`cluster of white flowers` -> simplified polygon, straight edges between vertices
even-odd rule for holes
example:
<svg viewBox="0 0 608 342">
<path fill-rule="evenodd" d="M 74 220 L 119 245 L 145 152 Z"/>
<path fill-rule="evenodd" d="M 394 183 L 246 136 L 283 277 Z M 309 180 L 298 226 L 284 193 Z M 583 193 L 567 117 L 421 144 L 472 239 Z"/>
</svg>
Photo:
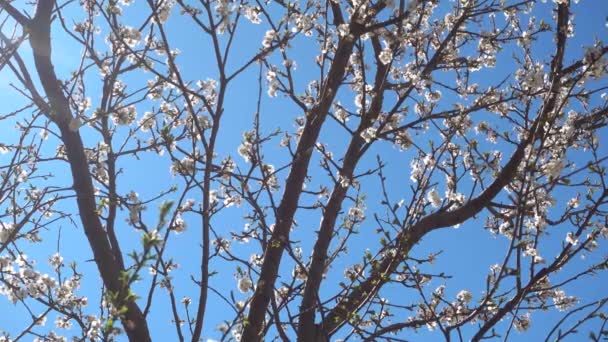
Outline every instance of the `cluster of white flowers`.
<svg viewBox="0 0 608 342">
<path fill-rule="evenodd" d="M 577 196 L 572 198 L 567 202 L 567 207 L 575 209 L 579 207 L 580 203 L 580 195 Z"/>
<path fill-rule="evenodd" d="M 544 228 L 545 227 L 547 223 L 546 221 L 546 217 L 537 212 L 535 212 L 533 217 L 528 217 L 524 223 L 524 226 L 528 229 L 535 232 L 540 230 Z"/>
<path fill-rule="evenodd" d="M 477 134 L 482 134 L 486 135 L 486 140 L 489 142 L 494 144 L 497 143 L 498 135 L 497 131 L 490 127 L 490 125 L 485 121 L 480 121 L 474 129 Z"/>
<path fill-rule="evenodd" d="M 237 342 L 241 342 L 242 340 L 242 336 L 243 330 L 244 328 L 242 324 L 239 323 L 234 325 L 232 330 L 231 331 L 231 335 L 233 339 Z"/>
<path fill-rule="evenodd" d="M 49 264 L 53 267 L 56 272 L 58 272 L 59 268 L 63 266 L 63 257 L 58 253 L 56 253 L 49 257 Z"/>
<path fill-rule="evenodd" d="M 279 186 L 279 184 L 277 176 L 275 173 L 275 169 L 273 165 L 269 164 L 266 164 L 262 165 L 264 180 L 259 183 L 265 188 L 267 188 L 271 190 L 277 190 Z"/>
<path fill-rule="evenodd" d="M 292 32 L 300 32 L 304 33 L 304 35 L 309 37 L 312 36 L 315 20 L 316 14 L 308 15 L 310 14 L 299 13 L 294 11 L 290 18 L 293 20 L 294 24 L 292 27 Z"/>
<path fill-rule="evenodd" d="M 231 174 L 236 167 L 236 164 L 230 156 L 228 156 L 221 161 L 221 170 L 220 172 L 222 179 L 226 180 L 230 179 L 231 175 Z"/>
<path fill-rule="evenodd" d="M 412 139 L 407 130 L 403 129 L 398 131 L 395 135 L 395 143 L 399 148 L 401 150 L 405 150 L 412 146 Z"/>
<path fill-rule="evenodd" d="M 123 9 L 115 2 L 111 2 L 105 8 L 108 13 L 111 14 L 119 16 L 123 14 Z"/>
<path fill-rule="evenodd" d="M 498 229 L 498 233 L 510 239 L 514 238 L 513 237 L 513 234 L 514 226 L 510 220 L 505 220 L 499 225 Z"/>
<path fill-rule="evenodd" d="M 243 139 L 241 145 L 239 145 L 238 150 L 239 155 L 247 162 L 251 162 L 255 158 L 255 154 L 254 145 L 256 138 L 256 133 L 253 131 L 247 131 L 243 133 Z"/>
<path fill-rule="evenodd" d="M 297 264 L 294 268 L 292 272 L 292 276 L 296 279 L 302 281 L 306 281 L 307 279 L 307 273 L 306 269 L 299 264 Z"/>
<path fill-rule="evenodd" d="M 433 207 L 438 208 L 441 206 L 442 202 L 442 200 L 436 188 L 432 188 L 427 194 L 427 199 L 428 201 Z"/>
<path fill-rule="evenodd" d="M 449 211 L 456 209 L 460 207 L 464 204 L 466 200 L 466 196 L 464 194 L 457 192 L 455 192 L 450 189 L 449 189 L 445 191 L 446 199 L 450 202 L 450 206 Z"/>
<path fill-rule="evenodd" d="M 76 295 L 76 291 L 80 285 L 80 276 L 75 275 L 66 279 L 60 284 L 52 277 L 47 274 L 43 274 L 37 271 L 32 268 L 35 263 L 34 261 L 26 262 L 28 256 L 21 254 L 16 258 L 5 256 L 0 257 L 0 271 L 3 275 L 4 282 L 0 287 L 0 294 L 6 296 L 10 302 L 15 303 L 28 297 L 32 298 L 49 297 L 56 303 L 66 308 L 77 309 L 87 305 L 88 301 L 86 297 L 81 297 Z M 52 265 L 57 268 L 61 266 L 62 258 L 58 255 L 54 255 L 50 260 Z M 15 266 L 19 269 L 15 272 Z"/>
<path fill-rule="evenodd" d="M 165 23 L 168 19 L 171 13 L 171 11 L 176 1 L 172 0 L 163 0 L 161 1 L 160 2 L 160 6 L 157 7 L 156 13 L 158 20 L 158 22 L 157 22 L 156 17 L 153 18 L 155 22 L 159 23 L 161 24 Z"/>
<path fill-rule="evenodd" d="M 410 178 L 412 182 L 416 183 L 420 181 L 424 175 L 425 170 L 424 165 L 419 158 L 414 158 L 410 163 L 411 171 Z"/>
<path fill-rule="evenodd" d="M 85 297 L 80 297 L 76 296 L 75 292 L 80 286 L 80 276 L 76 275 L 69 278 L 62 283 L 59 287 L 55 289 L 55 295 L 57 302 L 64 306 L 73 308 L 78 307 L 86 306 L 89 300 Z"/>
<path fill-rule="evenodd" d="M 152 129 L 156 124 L 156 118 L 154 113 L 149 111 L 147 111 L 138 122 L 138 123 L 140 127 L 141 131 L 146 132 Z"/>
<path fill-rule="evenodd" d="M 243 276 L 238 278 L 237 285 L 238 288 L 241 293 L 246 293 L 253 289 L 253 283 L 249 277 L 247 276 Z"/>
<path fill-rule="evenodd" d="M 415 113 L 422 118 L 427 117 L 432 111 L 432 106 L 425 102 L 417 102 L 414 108 Z"/>
<path fill-rule="evenodd" d="M 241 5 L 240 10 L 241 8 L 241 12 L 251 23 L 256 24 L 260 24 L 262 21 L 260 17 L 261 9 L 257 6 Z"/>
<path fill-rule="evenodd" d="M 198 80 L 197 85 L 200 89 L 204 97 L 207 104 L 211 106 L 215 104 L 217 95 L 217 80 L 209 78 L 205 80 Z"/>
<path fill-rule="evenodd" d="M 435 314 L 433 309 L 426 304 L 423 303 L 418 306 L 416 314 L 416 317 L 409 317 L 407 321 L 422 320 L 427 321 L 426 326 L 429 331 L 434 331 L 437 326 L 437 322 L 434 318 Z"/>
<path fill-rule="evenodd" d="M 461 290 L 457 295 L 456 297 L 458 301 L 463 303 L 465 304 L 469 303 L 472 299 L 472 294 L 467 290 Z"/>
<path fill-rule="evenodd" d="M 184 176 L 192 175 L 195 169 L 195 164 L 194 160 L 190 156 L 186 156 L 179 160 L 174 160 L 170 168 L 171 172 L 174 176 L 178 174 Z"/>
<path fill-rule="evenodd" d="M 584 59 L 585 65 L 585 72 L 589 74 L 592 78 L 599 78 L 606 75 L 608 67 L 608 59 L 604 58 L 604 54 L 602 51 L 603 46 L 599 44 L 586 50 Z"/>
<path fill-rule="evenodd" d="M 269 97 L 276 97 L 277 95 L 277 91 L 279 88 L 280 84 L 277 78 L 277 75 L 275 71 L 271 69 L 269 69 L 266 74 L 266 78 L 268 86 L 268 90 L 267 92 Z"/>
<path fill-rule="evenodd" d="M 361 112 L 364 107 L 366 108 L 370 106 L 371 101 L 370 100 L 369 93 L 365 94 L 361 91 L 362 92 L 358 92 L 356 96 L 355 95 L 354 103 L 357 108 L 358 108 L 358 112 Z"/>
<path fill-rule="evenodd" d="M 172 223 L 170 227 L 170 229 L 174 231 L 178 234 L 183 233 L 186 229 L 187 225 L 185 221 L 180 214 L 177 214 Z"/>
<path fill-rule="evenodd" d="M 276 36 L 277 36 L 276 31 L 272 30 L 268 30 L 265 34 L 262 42 L 262 46 L 265 48 L 270 48 Z"/>
<path fill-rule="evenodd" d="M 392 61 L 393 57 L 393 50 L 387 47 L 382 50 L 379 55 L 378 58 L 382 64 L 387 65 Z"/>
<path fill-rule="evenodd" d="M 363 221 L 365 217 L 364 210 L 359 207 L 351 207 L 348 212 L 348 217 L 349 221 L 354 223 Z"/>
<path fill-rule="evenodd" d="M 242 203 L 243 199 L 241 195 L 232 191 L 231 191 L 225 187 L 222 187 L 222 197 L 224 198 L 223 205 L 226 207 L 230 207 L 234 205 L 238 206 L 239 208 Z"/>
<path fill-rule="evenodd" d="M 6 153 L 10 152 L 11 148 L 12 147 L 5 145 L 7 144 L 1 143 L 0 144 L 0 155 L 6 154 Z"/>
<path fill-rule="evenodd" d="M 349 35 L 350 31 L 349 26 L 348 24 L 340 24 L 338 27 L 338 33 L 339 37 L 343 38 Z"/>
<path fill-rule="evenodd" d="M 193 207 L 195 203 L 195 200 L 193 199 L 187 199 L 181 206 L 179 209 L 180 212 L 186 212 L 192 210 Z"/>
<path fill-rule="evenodd" d="M 48 293 L 52 289 L 56 288 L 57 284 L 55 279 L 46 274 L 42 274 L 28 267 L 20 268 L 18 272 L 14 272 L 12 266 L 5 266 L 7 259 L 2 257 L 3 261 L 1 262 L 6 285 L 0 285 L 0 294 L 6 296 L 8 300 L 14 303 L 27 297 L 37 298 Z"/>
<path fill-rule="evenodd" d="M 127 202 L 128 200 L 127 206 L 129 210 L 129 218 L 128 220 L 129 224 L 133 225 L 139 222 L 139 216 L 141 211 L 145 208 L 142 204 L 137 193 L 131 190 L 127 196 Z"/>
<path fill-rule="evenodd" d="M 435 103 L 439 101 L 441 99 L 442 95 L 441 91 L 437 90 L 431 91 L 432 90 L 427 90 L 429 91 L 426 91 L 424 96 L 425 96 L 426 101 L 433 103 Z"/>
<path fill-rule="evenodd" d="M 479 56 L 478 60 L 479 64 L 490 69 L 496 65 L 496 55 L 499 50 L 500 46 L 498 42 L 493 38 L 491 33 L 483 33 L 481 38 L 478 43 L 478 48 Z"/>
<path fill-rule="evenodd" d="M 123 26 L 118 29 L 118 37 L 111 35 L 108 39 L 115 44 L 118 44 L 118 42 L 122 42 L 128 46 L 128 47 L 133 48 L 140 42 L 142 37 L 141 33 L 138 29 L 128 26 Z M 122 51 L 120 48 L 117 50 Z"/>
<path fill-rule="evenodd" d="M 534 247 L 533 243 L 529 242 L 528 242 L 525 247 L 524 251 L 522 253 L 523 256 L 531 256 L 534 263 L 539 264 L 541 264 L 545 262 L 544 258 L 542 258 L 539 254 L 538 250 Z"/>
<path fill-rule="evenodd" d="M 535 63 L 537 64 L 527 66 L 527 69 L 520 69 L 516 71 L 515 75 L 516 79 L 520 84 L 524 91 L 535 92 L 543 88 L 546 83 L 547 77 L 546 73 L 544 71 L 544 66 L 539 63 Z"/>
<path fill-rule="evenodd" d="M 53 331 L 51 331 L 44 337 L 37 337 L 32 341 L 37 342 L 66 342 L 68 341 L 66 337 L 58 335 Z M 8 342 L 12 341 L 9 338 Z"/>
<path fill-rule="evenodd" d="M 456 132 L 460 136 L 465 136 L 467 132 L 471 127 L 473 123 L 469 116 L 463 113 L 463 115 L 460 115 L 449 118 L 442 120 L 445 127 Z"/>
<path fill-rule="evenodd" d="M 568 232 L 565 239 L 566 243 L 570 244 L 570 245 L 574 246 L 578 245 L 579 241 L 577 237 L 574 233 L 570 232 Z"/>
<path fill-rule="evenodd" d="M 364 278 L 365 276 L 365 272 L 363 266 L 358 263 L 354 265 L 345 269 L 344 272 L 344 277 L 352 281 L 354 281 L 359 278 Z"/>
<path fill-rule="evenodd" d="M 0 243 L 2 243 L 3 244 L 7 242 L 13 233 L 14 229 L 14 225 L 15 224 L 11 223 L 0 222 Z"/>
<path fill-rule="evenodd" d="M 107 183 L 108 179 L 108 174 L 105 168 L 105 166 L 103 162 L 98 162 L 93 166 L 92 170 L 92 174 L 96 177 L 98 181 L 103 183 Z"/>
<path fill-rule="evenodd" d="M 373 141 L 376 137 L 377 128 L 373 127 L 369 127 L 365 129 L 360 133 L 361 138 L 363 138 L 367 144 Z"/>
<path fill-rule="evenodd" d="M 182 122 L 182 120 L 177 119 L 177 117 L 179 113 L 179 111 L 176 105 L 165 101 L 162 101 L 159 107 L 159 111 L 167 116 L 164 118 L 164 122 L 173 122 L 173 126 L 176 127 L 180 126 Z"/>
<path fill-rule="evenodd" d="M 218 203 L 218 191 L 214 189 L 213 189 L 209 191 L 209 203 L 212 207 L 213 206 Z"/>
<path fill-rule="evenodd" d="M 227 239 L 220 237 L 219 237 L 213 241 L 213 245 L 214 245 L 216 250 L 220 252 L 226 252 L 230 251 L 231 243 L 231 241 Z"/>
<path fill-rule="evenodd" d="M 215 5 L 216 17 L 220 19 L 217 21 L 216 30 L 219 34 L 224 33 L 230 24 L 230 17 L 232 13 L 237 9 L 233 6 L 231 0 L 216 0 L 216 7 Z"/>
<path fill-rule="evenodd" d="M 275 290 L 275 298 L 277 302 L 277 305 L 280 306 L 289 298 L 290 291 L 288 287 L 284 286 L 281 287 Z"/>
<path fill-rule="evenodd" d="M 347 111 L 343 108 L 339 102 L 335 104 L 334 103 L 335 110 L 334 115 L 337 120 L 342 123 L 346 123 L 349 119 Z"/>
<path fill-rule="evenodd" d="M 548 162 L 541 166 L 541 171 L 542 171 L 544 175 L 551 179 L 555 179 L 555 178 L 559 177 L 565 165 L 564 161 L 561 157 L 557 157 L 550 160 Z"/>
<path fill-rule="evenodd" d="M 101 330 L 103 327 L 102 322 L 99 318 L 94 315 L 87 315 L 86 318 L 89 328 L 87 331 L 87 337 L 91 340 L 98 340 L 101 336 Z M 112 335 L 121 333 L 119 329 L 115 329 L 112 331 Z"/>
<path fill-rule="evenodd" d="M 565 311 L 569 309 L 575 305 L 578 301 L 577 297 L 571 296 L 567 296 L 564 291 L 559 289 L 554 289 L 552 298 L 555 305 L 558 311 Z"/>
<path fill-rule="evenodd" d="M 162 99 L 162 94 L 163 92 L 167 86 L 164 82 L 157 77 L 156 79 L 152 80 L 148 80 L 147 83 L 148 92 L 147 97 L 152 100 L 158 100 Z"/>
<path fill-rule="evenodd" d="M 92 105 L 92 101 L 90 97 L 85 97 L 81 95 L 76 94 L 72 96 L 74 96 L 74 100 L 73 100 L 77 105 L 77 112 L 81 114 L 90 109 Z"/>
<path fill-rule="evenodd" d="M 66 316 L 58 316 L 55 321 L 55 326 L 58 328 L 63 329 L 67 329 L 71 328 L 72 325 L 71 318 Z"/>
<path fill-rule="evenodd" d="M 93 21 L 87 18 L 81 22 L 75 22 L 73 27 L 74 31 L 83 34 L 87 32 L 93 32 L 97 34 L 101 33 L 101 28 L 98 26 L 93 25 Z"/>
<path fill-rule="evenodd" d="M 517 317 L 516 316 L 513 323 L 516 330 L 520 332 L 524 332 L 528 330 L 530 328 L 531 324 L 531 320 L 530 318 L 531 314 L 529 312 Z"/>
<path fill-rule="evenodd" d="M 137 115 L 137 111 L 134 105 L 128 105 L 130 106 L 123 107 L 112 113 L 112 117 L 114 125 L 128 125 L 132 124 L 135 120 Z"/>
<path fill-rule="evenodd" d="M 253 266 L 260 267 L 262 266 L 263 260 L 263 256 L 262 256 L 258 254 L 252 254 L 249 259 L 249 264 Z"/>
<path fill-rule="evenodd" d="M 12 174 L 13 178 L 16 183 L 22 183 L 28 180 L 29 178 L 29 174 L 26 169 L 20 165 L 14 165 Z M 2 176 L 6 178 L 6 171 L 1 171 L 3 172 Z M 58 148 L 59 150 L 59 145 Z"/>
<path fill-rule="evenodd" d="M 179 301 L 186 306 L 190 305 L 192 301 L 193 300 L 189 297 L 184 297 Z"/>
<path fill-rule="evenodd" d="M 435 161 L 431 155 L 427 154 L 422 159 L 418 158 L 413 158 L 410 163 L 411 171 L 410 179 L 415 183 L 417 182 L 424 183 L 425 171 L 431 169 L 435 165 Z"/>
</svg>

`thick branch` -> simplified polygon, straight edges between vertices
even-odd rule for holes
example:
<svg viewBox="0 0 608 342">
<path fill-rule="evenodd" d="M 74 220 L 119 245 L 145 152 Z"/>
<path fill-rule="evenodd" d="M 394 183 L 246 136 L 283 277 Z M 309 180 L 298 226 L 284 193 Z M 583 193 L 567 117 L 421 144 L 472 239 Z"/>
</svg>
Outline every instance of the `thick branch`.
<svg viewBox="0 0 608 342">
<path fill-rule="evenodd" d="M 310 159 L 322 126 L 345 73 L 346 67 L 355 42 L 355 34 L 353 33 L 340 41 L 335 54 L 334 59 L 321 91 L 321 97 L 319 103 L 308 112 L 304 130 L 297 147 L 295 158 L 286 182 L 285 191 L 277 211 L 276 223 L 272 236 L 265 253 L 260 276 L 258 280 L 255 292 L 252 298 L 247 324 L 243 333 L 243 341 L 258 341 L 262 339 L 261 333 L 263 329 L 265 314 L 272 295 L 283 251 L 289 240 L 289 233 L 307 172 Z M 361 30 L 355 30 L 351 28 L 351 32 L 356 32 Z"/>
<path fill-rule="evenodd" d="M 36 14 L 31 24 L 30 43 L 33 50 L 35 65 L 42 85 L 49 100 L 51 112 L 46 115 L 59 127 L 71 170 L 80 218 L 104 284 L 110 292 L 117 294 L 119 298 L 124 298 L 128 292 L 127 284 L 123 284 L 120 280 L 122 269 L 116 259 L 96 210 L 95 193 L 82 140 L 78 130 L 71 127 L 72 117 L 68 100 L 63 93 L 51 61 L 50 26 L 54 0 L 39 0 Z M 116 303 L 119 307 L 126 306 L 127 310 L 121 320 L 130 341 L 151 341 L 146 321 L 141 311 L 134 301 Z"/>
<path fill-rule="evenodd" d="M 535 141 L 542 136 L 543 131 L 541 126 L 555 110 L 559 91 L 560 79 L 565 47 L 565 28 L 567 24 L 568 5 L 560 5 L 558 16 L 558 41 L 556 54 L 552 62 L 551 83 L 551 89 L 535 122 L 531 127 L 529 135 L 518 147 L 492 184 L 477 197 L 456 210 L 449 212 L 442 211 L 434 213 L 422 219 L 409 229 L 401 231 L 396 237 L 397 245 L 396 253 L 385 253 L 385 257 L 380 260 L 368 278 L 341 300 L 336 306 L 325 318 L 321 325 L 324 331 L 323 335 L 331 335 L 347 322 L 350 313 L 356 312 L 375 295 L 395 271 L 403 258 L 408 255 L 413 246 L 417 244 L 424 236 L 433 230 L 444 227 L 457 225 L 471 218 L 478 213 L 506 186 L 512 181 L 522 160 L 525 156 L 525 149 Z"/>
<path fill-rule="evenodd" d="M 25 29 L 29 28 L 29 26 L 31 22 L 31 20 L 24 15 L 18 10 L 11 5 L 7 0 L 0 0 L 0 8 L 1 8 L 7 12 L 18 24 L 22 25 Z"/>
<path fill-rule="evenodd" d="M 323 216 L 318 235 L 313 252 L 311 264 L 309 268 L 301 305 L 298 330 L 298 341 L 311 341 L 315 339 L 315 308 L 322 277 L 326 267 L 327 253 L 334 231 L 335 224 L 349 187 L 344 187 L 338 183 L 335 187 L 326 206 L 324 207 Z M 361 150 L 365 142 L 360 133 L 372 125 L 380 114 L 384 97 L 385 80 L 390 66 L 379 63 L 374 84 L 375 95 L 372 100 L 369 110 L 360 123 L 359 127 L 352 137 L 346 152 L 342 166 L 340 170 L 341 177 L 348 179 L 352 178 L 357 164 L 361 156 Z"/>
</svg>

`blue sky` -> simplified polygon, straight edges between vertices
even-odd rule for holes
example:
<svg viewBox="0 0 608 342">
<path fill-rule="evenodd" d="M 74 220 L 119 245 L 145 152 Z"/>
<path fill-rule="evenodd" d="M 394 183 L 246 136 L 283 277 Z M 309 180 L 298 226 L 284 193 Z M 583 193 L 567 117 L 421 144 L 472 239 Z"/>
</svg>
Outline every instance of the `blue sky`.
<svg viewBox="0 0 608 342">
<path fill-rule="evenodd" d="M 426 289 L 428 293 L 445 282 L 447 298 L 451 299 L 462 289 L 471 290 L 474 300 L 480 298 L 490 266 L 501 261 L 510 241 L 502 236 L 495 237 L 483 229 L 486 213 L 482 213 L 477 220 L 465 223 L 458 229 L 447 228 L 430 234 L 413 250 L 413 255 L 421 258 L 433 252 L 443 251 L 434 265 L 424 267 L 431 273 L 446 271 L 454 277 L 448 281 L 436 281 Z M 79 271 L 85 275 L 79 293 L 89 297 L 90 313 L 97 313 L 100 285 L 95 265 L 89 261 L 91 253 L 81 228 L 64 221 L 55 225 L 42 235 L 46 239 L 43 245 L 27 245 L 22 249 L 33 259 L 37 259 L 40 270 L 53 271 L 46 264 L 46 258 L 55 251 L 55 241 L 61 226 L 60 249 L 66 263 L 77 261 Z M 230 154 L 241 166 L 245 165 L 236 152 L 243 132 L 251 128 L 257 99 L 258 66 L 254 64 L 231 87 L 228 93 L 221 137 L 218 142 L 217 152 L 222 158 Z M 166 25 L 171 40 L 182 52 L 177 61 L 185 78 L 194 81 L 218 77 L 210 54 L 209 41 L 181 16 L 175 13 Z M 170 158 L 149 153 L 141 155 L 139 160 L 125 158 L 119 166 L 123 171 L 119 180 L 119 192 L 125 194 L 132 190 L 138 192 L 142 199 L 150 198 L 173 185 L 182 186 L 181 180 L 169 174 Z M 188 296 L 197 301 L 198 287 L 190 280 L 190 275 L 199 276 L 200 234 L 196 216 L 185 216 L 189 226 L 187 232 L 171 237 L 167 252 L 182 266 L 173 273 L 176 299 Z M 576 34 L 569 42 L 566 59 L 570 61 L 581 57 L 581 46 L 590 46 L 596 39 L 606 42 L 608 31 L 605 26 L 608 9 L 608 2 L 601 0 L 582 0 L 573 6 Z M 402 198 L 409 199 L 411 152 L 401 152 L 385 144 L 372 148 L 356 170 L 362 171 L 376 166 L 376 156 L 380 154 L 387 163 L 385 174 L 390 180 L 391 200 L 397 202 Z M 350 256 L 338 261 L 329 272 L 321 290 L 321 296 L 327 298 L 336 293 L 336 283 L 343 280 L 343 268 L 359 261 L 362 253 L 369 247 L 374 253 L 378 247 L 374 220 L 368 219 L 349 243 Z M 303 113 L 285 98 L 268 99 L 264 87 L 261 114 L 261 131 L 270 132 L 277 128 L 293 131 L 293 120 Z M 316 44 L 309 38 L 301 36 L 294 41 L 288 52 L 299 65 L 294 75 L 299 91 L 303 91 L 309 81 L 319 75 L 312 60 L 316 53 Z M 148 322 L 155 341 L 175 341 L 168 297 L 163 289 L 158 289 Z M 247 60 L 259 49 L 266 26 L 244 22 L 234 45 L 229 70 Z M 60 76 L 67 77 L 77 64 L 82 51 L 55 26 L 52 57 Z M 236 289 L 235 266 L 215 259 L 211 269 L 221 272 L 211 279 L 211 285 L 226 295 L 233 294 L 238 301 L 247 298 Z M 213 226 L 226 239 L 231 231 L 240 231 L 245 223 L 243 217 L 250 209 L 245 206 L 228 208 L 214 217 Z M 232 314 L 219 297 L 211 293 L 208 305 L 204 331 L 204 338 L 219 338 L 219 333 L 213 329 L 225 319 L 232 319 Z M 298 225 L 291 238 L 300 241 L 306 259 L 310 252 L 319 219 L 318 214 L 299 213 L 296 217 Z M 8 85 L 15 80 L 6 69 L 0 72 L 0 113 L 10 112 L 25 102 Z M 532 315 L 533 322 L 529 335 L 513 334 L 512 340 L 538 340 L 559 318 L 561 313 L 551 312 Z M 20 329 L 27 314 L 23 306 L 10 304 L 5 298 L 0 298 L 0 307 L 8 314 L 0 325 L 0 329 L 15 333 Z M 474 76 L 481 85 L 512 75 L 511 49 L 506 49 L 499 56 L 498 68 L 489 72 L 482 71 Z M 347 134 L 329 119 L 319 138 L 338 156 L 344 153 Z M 567 294 L 590 300 L 605 293 L 606 274 L 584 281 L 584 287 L 565 288 Z M 117 226 L 124 253 L 139 247 L 139 234 L 124 222 L 124 213 Z M 382 211 L 379 204 L 379 182 L 377 177 L 367 177 L 364 189 L 368 199 L 367 209 L 369 219 L 374 211 Z M 277 166 L 287 162 L 285 150 L 278 147 L 279 139 L 275 139 L 265 146 L 264 154 Z M 569 226 L 556 227 L 543 254 L 551 258 L 560 247 Z M 45 163 L 44 168 L 55 173 L 52 184 L 69 185 L 67 165 L 60 163 Z M 146 6 L 142 0 L 126 8 L 122 19 L 136 27 Z M 93 99 L 93 109 L 99 100 L 100 86 L 98 74 L 94 71 L 87 76 L 88 95 Z M 310 190 L 328 180 L 317 167 L 319 155 L 312 160 Z M 381 294 L 396 303 L 404 296 L 413 295 L 393 286 L 387 286 Z M 536 16 L 552 23 L 551 13 L 554 3 L 539 3 L 535 9 Z M 534 47 L 534 55 L 546 63 L 553 52 L 552 44 L 540 44 Z M 414 340 L 432 340 L 440 335 L 431 335 L 423 327 L 416 334 L 405 332 L 402 337 Z M 123 80 L 135 88 L 144 84 L 151 74 L 138 73 Z M 155 222 L 160 201 L 149 203 L 144 217 L 151 226 Z M 0 122 L 4 136 L 1 141 L 15 139 L 12 119 Z M 248 256 L 257 246 L 232 243 L 232 249 L 241 256 Z M 81 132 L 87 146 L 93 146 L 100 137 L 84 126 Z M 586 260 L 576 260 L 572 266 L 582 265 L 607 253 L 605 241 L 597 253 Z M 556 198 L 558 208 L 575 194 L 562 191 Z M 339 100 L 352 108 L 352 97 L 347 90 L 338 95 Z M 280 274 L 290 277 L 293 264 L 285 259 Z M 135 293 L 144 294 L 150 277 L 145 276 L 143 282 L 135 286 Z M 22 56 L 31 66 L 31 51 L 25 44 L 21 49 Z M 58 140 L 50 138 L 46 144 L 47 153 L 53 152 Z M 75 202 L 68 200 L 60 204 L 63 209 L 73 211 Z M 571 155 L 571 161 L 583 164 L 585 156 Z M 146 102 L 138 106 L 139 118 L 150 104 Z M 475 325 L 463 328 L 465 336 L 475 331 Z M 551 280 L 567 276 L 571 271 L 567 269 Z M 51 314 L 46 327 L 52 327 L 54 318 Z M 195 199 L 201 195 L 194 192 L 186 197 Z M 446 108 L 451 106 L 450 98 L 445 98 Z M 280 180 L 287 176 L 284 172 L 279 174 Z M 70 15 L 79 13 L 76 7 Z M 601 151 L 608 153 L 604 144 Z M 504 157 L 510 155 L 505 148 Z M 452 4 L 446 1 L 441 6 Z"/>
</svg>

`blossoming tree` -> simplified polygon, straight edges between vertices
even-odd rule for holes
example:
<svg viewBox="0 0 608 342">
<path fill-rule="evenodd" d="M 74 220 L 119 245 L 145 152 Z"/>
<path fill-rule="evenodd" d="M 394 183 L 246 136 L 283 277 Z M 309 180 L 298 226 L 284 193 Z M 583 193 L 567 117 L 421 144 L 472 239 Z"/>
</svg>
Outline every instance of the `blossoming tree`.
<svg viewBox="0 0 608 342">
<path fill-rule="evenodd" d="M 602 1 L 468 0 L 287 1 L 219 0 L 0 0 L 0 74 L 3 91 L 0 109 L 0 271 L 1 341 L 131 340 L 183 340 L 290 341 L 449 339 L 471 340 L 516 338 L 527 333 L 531 340 L 604 339 L 608 336 L 607 292 L 598 283 L 607 282 L 608 203 L 606 126 L 608 122 L 606 30 L 601 21 L 578 14 L 608 12 Z"/>
</svg>

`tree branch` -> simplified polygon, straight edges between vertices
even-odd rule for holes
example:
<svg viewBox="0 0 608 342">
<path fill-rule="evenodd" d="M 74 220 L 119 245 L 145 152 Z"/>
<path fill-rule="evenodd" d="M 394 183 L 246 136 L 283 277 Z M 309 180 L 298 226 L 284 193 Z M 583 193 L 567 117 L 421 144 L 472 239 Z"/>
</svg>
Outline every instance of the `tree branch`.
<svg viewBox="0 0 608 342">
<path fill-rule="evenodd" d="M 50 42 L 51 22 L 51 17 L 54 1 L 50 0 L 39 0 L 37 7 L 36 14 L 31 24 L 30 43 L 33 50 L 35 65 L 42 85 L 50 103 L 50 112 L 45 114 L 59 127 L 71 170 L 74 190 L 77 196 L 78 209 L 83 227 L 93 252 L 96 263 L 104 283 L 108 290 L 117 296 L 118 300 L 114 304 L 118 307 L 126 306 L 127 310 L 121 320 L 130 341 L 147 341 L 151 340 L 145 319 L 140 309 L 133 300 L 125 300 L 129 292 L 128 285 L 120 281 L 120 274 L 125 271 L 119 265 L 97 213 L 95 199 L 95 193 L 82 140 L 78 130 L 73 128 L 71 124 L 73 120 L 68 100 L 63 93 L 51 60 L 51 46 Z"/>
</svg>

